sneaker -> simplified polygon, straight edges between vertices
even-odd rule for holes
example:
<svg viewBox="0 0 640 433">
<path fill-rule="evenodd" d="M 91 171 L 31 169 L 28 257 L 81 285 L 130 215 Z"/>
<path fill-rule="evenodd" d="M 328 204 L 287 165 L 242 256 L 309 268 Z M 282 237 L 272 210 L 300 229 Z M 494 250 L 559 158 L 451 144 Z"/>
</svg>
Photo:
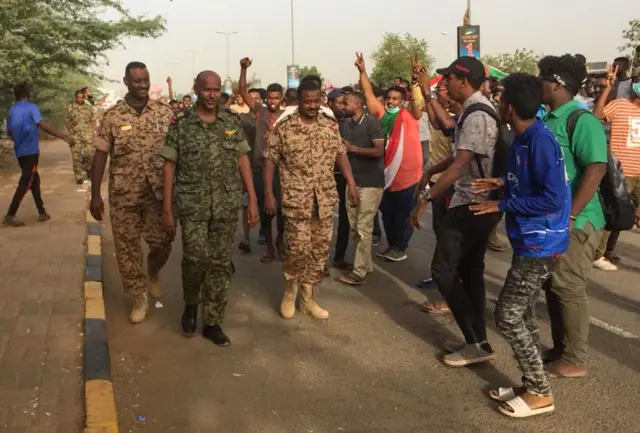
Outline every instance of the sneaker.
<svg viewBox="0 0 640 433">
<path fill-rule="evenodd" d="M 603 257 L 601 257 L 601 258 L 593 262 L 593 267 L 603 271 L 614 271 L 618 270 L 618 267 L 614 264 L 610 262 L 607 258 Z"/>
<path fill-rule="evenodd" d="M 604 257 L 608 259 L 609 261 L 615 265 L 621 264 L 620 263 L 621 259 L 620 258 L 614 251 L 607 251 L 604 255 Z"/>
<path fill-rule="evenodd" d="M 406 260 L 408 256 L 407 256 L 406 252 L 394 248 L 386 254 L 385 259 L 386 259 L 393 262 L 400 262 Z"/>
<path fill-rule="evenodd" d="M 486 362 L 495 359 L 496 355 L 491 348 L 488 343 L 480 345 L 476 344 L 465 344 L 463 348 L 453 353 L 448 354 L 443 357 L 443 363 L 449 366 L 456 367 L 462 367 L 483 362 Z"/>
<path fill-rule="evenodd" d="M 372 246 L 375 247 L 379 246 L 381 242 L 381 236 L 375 236 L 375 234 L 372 238 Z"/>
<path fill-rule="evenodd" d="M 386 251 L 376 253 L 376 257 L 383 258 L 383 259 L 387 259 L 388 254 L 392 251 L 392 248 L 390 247 L 385 250 Z"/>
<path fill-rule="evenodd" d="M 466 342 L 462 341 L 460 341 L 446 340 L 443 345 L 445 351 L 450 354 L 461 351 L 466 345 Z"/>
<path fill-rule="evenodd" d="M 339 280 L 340 281 L 347 284 L 352 285 L 362 285 L 366 283 L 366 279 L 352 272 L 352 273 L 340 277 Z"/>
</svg>

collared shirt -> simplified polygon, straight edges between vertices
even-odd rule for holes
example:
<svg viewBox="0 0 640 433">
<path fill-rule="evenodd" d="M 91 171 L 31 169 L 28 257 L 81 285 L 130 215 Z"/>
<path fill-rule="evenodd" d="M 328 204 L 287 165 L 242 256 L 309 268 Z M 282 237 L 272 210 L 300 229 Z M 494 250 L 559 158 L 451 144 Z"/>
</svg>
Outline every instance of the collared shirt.
<svg viewBox="0 0 640 433">
<path fill-rule="evenodd" d="M 85 140 L 92 140 L 94 135 L 94 128 L 93 123 L 95 120 L 95 111 L 91 105 L 73 103 L 68 107 L 67 114 L 67 119 L 69 126 L 69 131 L 74 138 Z"/>
<path fill-rule="evenodd" d="M 223 110 L 219 110 L 215 122 L 209 123 L 203 122 L 195 111 L 191 111 L 183 116 L 174 119 L 169 127 L 164 146 L 161 152 L 161 157 L 176 164 L 176 176 L 175 185 L 177 212 L 180 218 L 190 220 L 215 220 L 232 221 L 237 219 L 242 197 L 242 183 L 238 168 L 239 158 L 250 151 L 240 119 L 237 115 Z"/>
<path fill-rule="evenodd" d="M 283 214 L 290 218 L 312 218 L 317 211 L 318 218 L 328 218 L 333 216 L 333 208 L 338 198 L 333 170 L 337 156 L 346 152 L 339 133 L 336 121 L 320 113 L 315 123 L 309 124 L 303 123 L 297 111 L 276 125 L 269 136 L 264 156 L 278 166 L 281 180 Z"/>
<path fill-rule="evenodd" d="M 471 185 L 474 180 L 482 177 L 478 164 L 479 158 L 485 177 L 490 177 L 493 169 L 493 161 L 499 130 L 496 120 L 485 112 L 477 111 L 469 115 L 461 126 L 458 122 L 455 131 L 455 144 L 454 155 L 461 150 L 473 152 L 478 158 L 474 156 L 465 172 L 455 183 L 455 192 L 450 203 L 450 207 L 454 207 L 487 200 L 489 199 L 490 193 L 476 193 L 471 190 Z M 482 103 L 493 108 L 491 102 L 478 90 L 464 102 L 461 113 L 471 105 L 477 103 Z"/>
<path fill-rule="evenodd" d="M 38 125 L 43 120 L 38 107 L 35 103 L 28 101 L 17 101 L 10 109 L 8 115 L 7 124 L 8 130 L 11 134 L 14 145 L 14 151 L 17 158 L 29 155 L 39 154 L 39 129 Z"/>
<path fill-rule="evenodd" d="M 161 102 L 150 100 L 140 114 L 126 102 L 126 98 L 106 111 L 99 127 L 97 136 L 94 141 L 94 147 L 98 150 L 109 153 L 111 158 L 109 179 L 110 199 L 123 200 L 119 203 L 131 205 L 136 205 L 141 194 L 150 186 L 157 199 L 161 202 L 163 195 L 163 173 L 164 159 L 160 156 L 169 124 L 174 114 L 170 106 Z"/>
<path fill-rule="evenodd" d="M 576 193 L 581 183 L 586 166 L 593 163 L 607 163 L 607 152 L 606 137 L 600 120 L 594 116 L 587 113 L 580 116 L 573 134 L 573 141 L 569 143 L 567 128 L 567 121 L 572 112 L 581 108 L 578 102 L 571 100 L 545 115 L 544 122 L 556 137 L 563 151 L 566 171 L 571 184 L 572 196 Z M 575 217 L 574 228 L 583 229 L 586 223 L 590 222 L 597 231 L 605 226 L 605 218 L 597 191 L 580 214 Z"/>
<path fill-rule="evenodd" d="M 360 118 L 354 121 L 352 118 L 346 119 L 342 122 L 342 138 L 354 146 L 365 148 L 374 148 L 373 142 L 377 140 L 384 141 L 385 135 L 379 120 L 368 114 L 363 114 Z M 363 188 L 370 187 L 383 188 L 385 183 L 384 176 L 384 156 L 373 157 L 352 153 L 348 154 L 352 170 L 357 186 Z"/>
</svg>

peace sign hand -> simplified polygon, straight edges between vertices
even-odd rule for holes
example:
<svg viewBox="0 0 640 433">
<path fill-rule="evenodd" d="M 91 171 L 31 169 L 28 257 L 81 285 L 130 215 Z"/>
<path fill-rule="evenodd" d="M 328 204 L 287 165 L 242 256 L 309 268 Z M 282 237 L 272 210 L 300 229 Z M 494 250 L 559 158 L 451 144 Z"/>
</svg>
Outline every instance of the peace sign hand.
<svg viewBox="0 0 640 433">
<path fill-rule="evenodd" d="M 608 89 L 614 89 L 617 81 L 617 77 L 619 69 L 619 65 L 616 64 L 612 69 L 609 65 L 608 70 L 608 75 L 606 85 Z"/>
<path fill-rule="evenodd" d="M 359 72 L 364 72 L 366 67 L 362 52 L 356 52 L 356 58 L 355 65 Z"/>
</svg>

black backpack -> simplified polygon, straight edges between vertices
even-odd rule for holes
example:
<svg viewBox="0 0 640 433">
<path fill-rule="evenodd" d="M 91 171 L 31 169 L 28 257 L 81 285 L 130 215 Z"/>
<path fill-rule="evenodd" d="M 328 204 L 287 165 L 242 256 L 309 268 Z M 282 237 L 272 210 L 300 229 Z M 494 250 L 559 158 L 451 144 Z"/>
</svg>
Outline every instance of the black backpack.
<svg viewBox="0 0 640 433">
<path fill-rule="evenodd" d="M 627 187 L 621 165 L 619 161 L 609 149 L 608 151 L 607 171 L 600 184 L 599 189 L 599 196 L 602 206 L 606 222 L 605 230 L 610 231 L 625 231 L 633 228 L 635 221 L 635 215 L 637 204 Z M 566 129 L 570 148 L 572 148 L 572 140 L 579 117 L 585 113 L 593 114 L 589 111 L 585 109 L 577 109 L 570 114 L 567 120 Z"/>
<path fill-rule="evenodd" d="M 474 103 L 465 109 L 458 122 L 458 127 L 461 128 L 467 117 L 474 112 L 480 111 L 485 113 L 492 117 L 497 123 L 499 131 L 494 153 L 493 162 L 493 167 L 491 177 L 497 178 L 506 176 L 508 169 L 508 161 L 510 154 L 510 148 L 514 138 L 514 133 L 509 129 L 507 125 L 503 124 L 495 110 L 489 105 L 482 103 Z M 480 155 L 475 154 L 475 158 L 482 178 L 486 178 L 481 162 Z"/>
</svg>

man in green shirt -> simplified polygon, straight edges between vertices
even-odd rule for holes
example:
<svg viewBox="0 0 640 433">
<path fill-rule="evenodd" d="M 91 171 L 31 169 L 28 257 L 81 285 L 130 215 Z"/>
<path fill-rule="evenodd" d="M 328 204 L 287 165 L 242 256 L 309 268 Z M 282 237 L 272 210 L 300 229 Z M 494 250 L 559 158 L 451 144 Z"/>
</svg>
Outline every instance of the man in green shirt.
<svg viewBox="0 0 640 433">
<path fill-rule="evenodd" d="M 548 104 L 551 109 L 544 119 L 545 124 L 556 136 L 563 150 L 566 175 L 571 182 L 572 200 L 570 223 L 571 227 L 571 238 L 568 250 L 557 266 L 546 288 L 546 295 L 552 330 L 553 347 L 545 356 L 545 367 L 552 376 L 563 377 L 583 377 L 587 375 L 586 358 L 589 327 L 589 318 L 586 288 L 588 272 L 591 267 L 605 224 L 605 219 L 598 193 L 599 184 L 606 172 L 607 154 L 606 136 L 600 121 L 593 115 L 586 113 L 580 116 L 570 142 L 567 130 L 567 120 L 572 113 L 582 107 L 574 99 L 587 75 L 584 63 L 572 55 L 567 54 L 560 57 L 550 56 L 543 58 L 539 63 L 540 75 L 544 85 L 543 103 Z"/>
</svg>

